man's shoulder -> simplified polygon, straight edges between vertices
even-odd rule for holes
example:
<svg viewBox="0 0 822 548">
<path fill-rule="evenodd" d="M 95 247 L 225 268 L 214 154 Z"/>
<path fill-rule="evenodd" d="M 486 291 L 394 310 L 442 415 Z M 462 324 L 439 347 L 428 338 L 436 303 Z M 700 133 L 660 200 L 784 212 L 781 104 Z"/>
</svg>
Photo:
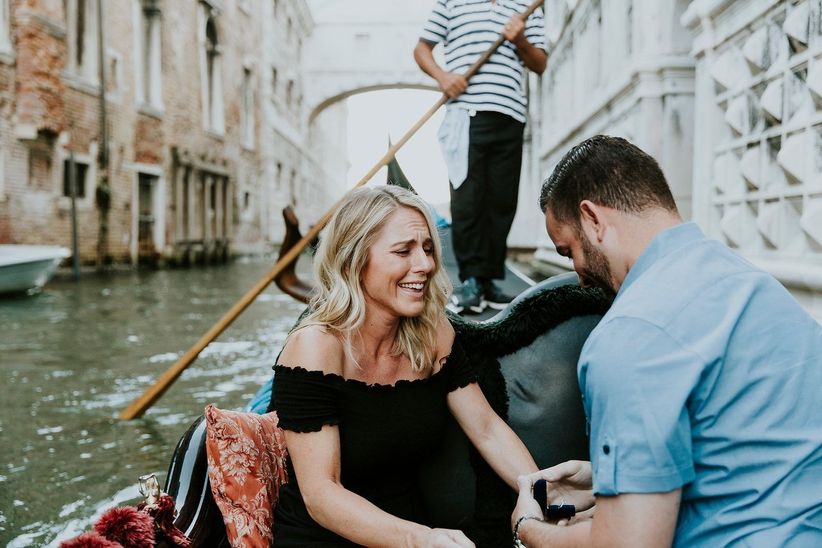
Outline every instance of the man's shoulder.
<svg viewBox="0 0 822 548">
<path fill-rule="evenodd" d="M 714 240 L 702 239 L 682 247 L 654 262 L 617 298 L 612 309 L 616 313 L 644 318 L 650 321 L 681 312 L 685 308 L 695 310 L 712 295 L 720 295 L 723 299 L 729 299 L 731 295 L 750 291 L 753 283 L 740 283 L 740 279 L 752 282 L 772 278 L 768 274 L 757 268 L 722 244 Z"/>
</svg>

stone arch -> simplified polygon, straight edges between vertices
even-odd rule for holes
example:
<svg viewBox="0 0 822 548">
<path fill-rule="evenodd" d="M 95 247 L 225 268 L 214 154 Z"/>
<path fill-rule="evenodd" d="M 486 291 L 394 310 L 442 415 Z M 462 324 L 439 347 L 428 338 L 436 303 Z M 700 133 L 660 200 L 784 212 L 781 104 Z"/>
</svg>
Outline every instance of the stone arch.
<svg viewBox="0 0 822 548">
<path fill-rule="evenodd" d="M 419 83 L 376 83 L 366 84 L 355 88 L 339 91 L 333 95 L 321 99 L 310 108 L 308 119 L 309 125 L 323 111 L 336 103 L 352 96 L 370 92 L 394 89 L 410 89 L 432 91 L 439 91 L 437 87 L 431 84 Z"/>
</svg>

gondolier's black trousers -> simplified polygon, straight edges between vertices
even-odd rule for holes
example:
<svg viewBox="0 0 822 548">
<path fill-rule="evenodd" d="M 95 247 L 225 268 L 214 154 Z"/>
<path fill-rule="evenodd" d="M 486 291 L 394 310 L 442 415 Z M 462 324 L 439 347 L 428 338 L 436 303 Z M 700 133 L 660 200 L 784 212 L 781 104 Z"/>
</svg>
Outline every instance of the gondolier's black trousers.
<svg viewBox="0 0 822 548">
<path fill-rule="evenodd" d="M 521 167 L 524 124 L 504 114 L 488 111 L 477 113 L 470 119 L 467 179 L 456 189 L 450 185 L 453 247 L 459 268 L 459 278 L 464 280 L 472 276 L 479 278 L 500 279 L 504 277 L 504 263 L 507 249 L 506 241 L 516 210 Z"/>
</svg>

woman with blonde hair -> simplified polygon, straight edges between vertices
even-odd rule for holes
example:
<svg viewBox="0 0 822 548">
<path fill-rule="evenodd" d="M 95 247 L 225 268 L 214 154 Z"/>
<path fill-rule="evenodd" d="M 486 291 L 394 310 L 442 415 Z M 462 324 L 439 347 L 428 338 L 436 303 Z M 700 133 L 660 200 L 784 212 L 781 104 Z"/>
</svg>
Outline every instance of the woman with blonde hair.
<svg viewBox="0 0 822 548">
<path fill-rule="evenodd" d="M 490 407 L 476 381 L 476 375 L 458 344 L 454 344 L 454 331 L 444 312 L 451 287 L 442 265 L 440 242 L 425 203 L 408 191 L 395 187 L 377 187 L 356 190 L 331 218 L 314 260 L 317 291 L 311 302 L 311 312 L 289 336 L 275 368 L 274 401 L 289 452 L 287 467 L 290 482 L 281 489 L 275 522 L 276 547 L 361 545 L 466 547 L 474 544 L 459 530 L 430 528 L 417 482 L 417 468 L 441 443 L 449 411 L 486 461 L 515 490 L 518 476 L 538 470 L 523 443 Z"/>
</svg>

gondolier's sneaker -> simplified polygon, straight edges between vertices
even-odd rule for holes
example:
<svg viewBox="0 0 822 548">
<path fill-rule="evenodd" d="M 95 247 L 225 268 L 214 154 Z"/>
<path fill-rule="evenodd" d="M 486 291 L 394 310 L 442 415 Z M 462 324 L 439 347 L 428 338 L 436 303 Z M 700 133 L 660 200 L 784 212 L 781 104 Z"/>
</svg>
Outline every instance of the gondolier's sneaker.
<svg viewBox="0 0 822 548">
<path fill-rule="evenodd" d="M 514 296 L 508 295 L 499 288 L 493 280 L 488 279 L 484 279 L 481 283 L 483 297 L 488 306 L 497 310 L 503 310 L 514 298 Z"/>
<path fill-rule="evenodd" d="M 482 294 L 479 281 L 474 277 L 469 277 L 459 286 L 455 289 L 454 293 L 451 297 L 448 308 L 458 314 L 467 313 L 480 313 L 485 309 L 485 304 L 482 298 Z"/>
</svg>

